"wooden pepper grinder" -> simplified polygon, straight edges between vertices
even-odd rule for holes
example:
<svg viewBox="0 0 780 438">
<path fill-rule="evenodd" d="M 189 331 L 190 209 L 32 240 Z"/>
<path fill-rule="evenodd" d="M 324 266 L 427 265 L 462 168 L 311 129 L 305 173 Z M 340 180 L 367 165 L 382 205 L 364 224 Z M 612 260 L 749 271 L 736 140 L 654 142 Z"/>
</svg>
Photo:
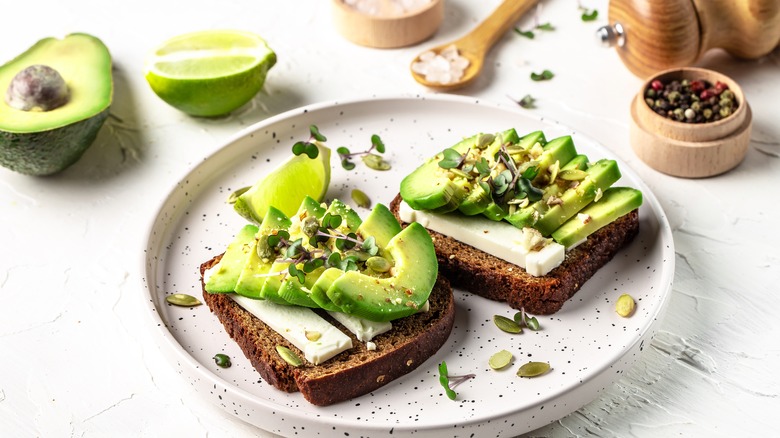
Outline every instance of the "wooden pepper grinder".
<svg viewBox="0 0 780 438">
<path fill-rule="evenodd" d="M 632 73 L 643 78 L 661 70 L 692 65 L 707 51 L 714 48 L 720 48 L 739 58 L 753 59 L 766 55 L 780 43 L 780 0 L 610 0 L 609 5 L 609 25 L 599 29 L 597 35 L 603 44 L 616 48 L 623 62 Z"/>
</svg>

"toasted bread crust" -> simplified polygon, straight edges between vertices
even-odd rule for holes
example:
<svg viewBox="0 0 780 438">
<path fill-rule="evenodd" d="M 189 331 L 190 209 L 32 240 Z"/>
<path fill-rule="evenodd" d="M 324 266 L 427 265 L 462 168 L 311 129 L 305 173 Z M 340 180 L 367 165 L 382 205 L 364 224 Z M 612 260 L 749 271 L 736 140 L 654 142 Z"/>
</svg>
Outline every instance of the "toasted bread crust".
<svg viewBox="0 0 780 438">
<path fill-rule="evenodd" d="M 451 287 L 447 279 L 439 276 L 429 298 L 431 310 L 393 321 L 393 330 L 377 336 L 372 340 L 376 345 L 376 350 L 369 351 L 365 344 L 323 312 L 323 316 L 352 338 L 353 348 L 338 355 L 319 365 L 305 364 L 297 368 L 289 365 L 276 352 L 276 345 L 284 345 L 303 357 L 303 353 L 264 323 L 242 308 L 226 294 L 212 294 L 202 291 L 205 302 L 222 323 L 230 337 L 236 341 L 253 366 L 266 382 L 281 390 L 288 392 L 300 391 L 306 400 L 313 404 L 324 406 L 351 399 L 370 392 L 415 369 L 438 350 L 448 338 L 453 326 L 455 310 Z M 212 266 L 219 260 L 218 256 L 200 265 L 201 281 L 205 270 Z"/>
<path fill-rule="evenodd" d="M 542 315 L 556 313 L 570 297 L 620 250 L 638 234 L 639 228 L 638 210 L 634 210 L 593 234 L 583 243 L 568 252 L 562 264 L 544 276 L 536 277 L 529 274 L 522 268 L 437 232 L 429 230 L 433 239 L 441 273 L 449 279 L 453 286 L 492 300 L 506 302 L 514 309 L 524 309 L 529 313 Z M 399 194 L 391 202 L 390 209 L 399 220 L 398 211 L 401 199 Z"/>
</svg>

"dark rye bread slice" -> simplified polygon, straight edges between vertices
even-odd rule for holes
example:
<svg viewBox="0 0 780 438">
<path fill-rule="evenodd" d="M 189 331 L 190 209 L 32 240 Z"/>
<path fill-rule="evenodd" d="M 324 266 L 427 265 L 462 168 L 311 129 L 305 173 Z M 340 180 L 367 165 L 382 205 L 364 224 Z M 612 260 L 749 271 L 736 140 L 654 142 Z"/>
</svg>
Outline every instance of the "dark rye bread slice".
<svg viewBox="0 0 780 438">
<path fill-rule="evenodd" d="M 524 308 L 527 313 L 545 315 L 557 312 L 569 298 L 604 265 L 611 260 L 618 251 L 638 234 L 639 228 L 638 210 L 634 210 L 593 234 L 583 243 L 568 251 L 562 264 L 544 276 L 536 277 L 529 274 L 522 268 L 437 232 L 429 230 L 433 239 L 439 265 L 439 272 L 447 277 L 453 286 L 492 300 L 507 302 L 512 308 L 519 309 Z M 401 199 L 399 194 L 391 202 L 390 209 L 399 220 L 398 211 Z"/>
<path fill-rule="evenodd" d="M 299 367 L 294 367 L 285 362 L 276 351 L 276 345 L 284 345 L 303 358 L 302 352 L 263 322 L 241 307 L 226 294 L 210 294 L 203 290 L 203 297 L 211 310 L 219 319 L 232 339 L 236 341 L 246 356 L 265 381 L 279 389 L 288 392 L 300 391 L 306 400 L 315 405 L 325 406 L 354 398 L 366 394 L 415 369 L 436 352 L 448 338 L 453 326 L 455 310 L 451 287 L 447 279 L 439 275 L 429 298 L 430 310 L 391 322 L 393 327 L 389 332 L 376 336 L 372 341 L 376 346 L 376 350 L 371 351 L 350 332 L 323 312 L 324 317 L 352 338 L 353 347 L 318 365 L 306 362 Z M 219 261 L 219 256 L 202 264 L 200 270 L 202 284 L 204 271 Z"/>
</svg>

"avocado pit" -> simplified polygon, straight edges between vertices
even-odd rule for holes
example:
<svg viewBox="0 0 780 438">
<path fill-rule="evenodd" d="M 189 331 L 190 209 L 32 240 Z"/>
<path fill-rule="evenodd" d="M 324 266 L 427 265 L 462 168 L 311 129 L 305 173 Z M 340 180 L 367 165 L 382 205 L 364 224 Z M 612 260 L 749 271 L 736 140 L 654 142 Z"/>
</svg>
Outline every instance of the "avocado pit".
<svg viewBox="0 0 780 438">
<path fill-rule="evenodd" d="M 69 89 L 63 78 L 58 71 L 46 65 L 35 64 L 25 68 L 15 75 L 8 87 L 5 98 L 6 103 L 13 108 L 23 111 L 50 111 L 64 105 L 68 102 L 70 95 Z"/>
</svg>

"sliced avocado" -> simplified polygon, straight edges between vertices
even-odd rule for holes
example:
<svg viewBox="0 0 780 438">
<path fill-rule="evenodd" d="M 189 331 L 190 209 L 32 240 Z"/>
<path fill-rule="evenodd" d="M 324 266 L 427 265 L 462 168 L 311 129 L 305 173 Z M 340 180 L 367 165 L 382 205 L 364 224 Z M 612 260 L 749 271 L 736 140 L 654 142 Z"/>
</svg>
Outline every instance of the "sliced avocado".
<svg viewBox="0 0 780 438">
<path fill-rule="evenodd" d="M 281 211 L 273 207 L 269 207 L 261 225 L 250 244 L 249 255 L 243 267 L 235 287 L 235 293 L 252 298 L 261 298 L 260 293 L 267 279 L 273 263 L 276 255 L 267 248 L 267 237 L 281 230 L 287 230 L 291 224 L 290 219 Z"/>
<path fill-rule="evenodd" d="M 537 187 L 547 183 L 546 179 L 548 174 L 548 169 L 557 162 L 560 163 L 567 163 L 577 155 L 574 144 L 570 136 L 563 136 L 550 141 L 543 146 L 543 151 L 536 160 L 538 169 L 537 176 L 532 182 Z M 484 216 L 492 220 L 499 221 L 506 218 L 510 215 L 508 207 L 499 205 L 494 202 L 489 205 L 483 213 Z M 509 221 L 518 227 L 527 226 L 527 213 L 515 212 Z M 532 143 L 529 147 L 533 147 Z"/>
<path fill-rule="evenodd" d="M 587 156 L 583 154 L 579 154 L 573 158 L 567 163 L 561 167 L 561 170 L 586 170 L 588 166 L 589 161 Z"/>
<path fill-rule="evenodd" d="M 464 178 L 451 178 L 447 169 L 440 168 L 439 163 L 444 156 L 442 151 L 427 160 L 419 167 L 403 179 L 400 185 L 400 194 L 403 200 L 412 208 L 416 210 L 429 210 L 444 213 L 456 210 L 462 201 L 467 195 L 466 187 L 471 183 Z M 466 138 L 451 147 L 462 155 L 475 146 L 483 134 L 478 134 Z"/>
<path fill-rule="evenodd" d="M 237 283 L 246 261 L 250 255 L 250 250 L 254 237 L 258 230 L 258 227 L 250 224 L 243 227 L 237 234 L 234 239 L 228 246 L 220 261 L 208 271 L 210 273 L 205 283 L 205 288 L 208 293 L 227 293 L 234 292 Z"/>
<path fill-rule="evenodd" d="M 552 238 L 559 243 L 567 248 L 583 240 L 593 233 L 622 216 L 641 206 L 643 201 L 642 192 L 636 189 L 625 187 L 611 187 L 604 191 L 603 196 L 597 201 L 592 202 L 581 210 L 579 214 L 569 220 L 552 233 Z"/>
<path fill-rule="evenodd" d="M 81 33 L 73 33 L 61 39 L 53 38 L 43 38 L 22 54 L 0 67 L 0 96 L 5 96 L 0 101 L 0 164 L 12 170 L 29 175 L 48 175 L 61 171 L 76 162 L 93 142 L 108 115 L 113 93 L 112 62 L 108 49 L 97 37 Z M 42 90 L 38 85 L 43 85 L 43 93 L 34 94 L 30 90 Z"/>
<path fill-rule="evenodd" d="M 296 277 L 289 276 L 284 280 L 277 291 L 277 295 L 283 300 L 289 304 L 313 308 L 320 308 L 321 306 L 311 298 L 311 289 L 324 271 L 326 267 L 320 267 L 305 275 L 305 280 L 302 285 Z M 303 270 L 303 265 L 301 264 L 297 267 Z"/>
<path fill-rule="evenodd" d="M 316 270 L 307 274 L 303 285 L 293 276 L 268 277 L 260 293 L 261 298 L 282 304 L 292 304 L 288 300 L 281 296 L 280 292 L 291 296 L 292 301 L 306 302 L 313 304 L 304 298 L 311 295 L 310 289 L 324 270 Z M 328 214 L 341 216 L 342 222 L 338 228 L 339 232 L 346 234 L 357 231 L 362 223 L 359 214 L 348 205 L 335 198 L 323 213 L 321 206 L 317 205 L 315 216 L 321 218 Z M 278 260 L 271 266 L 271 272 L 278 272 L 287 271 L 290 266 L 290 261 Z M 303 214 L 303 210 L 314 209 L 311 200 L 304 200 L 298 214 L 300 220 Z M 302 237 L 308 242 L 308 237 L 300 230 L 291 230 L 291 239 L 295 240 Z M 300 269 L 304 268 L 302 263 L 295 266 Z"/>
<path fill-rule="evenodd" d="M 324 270 L 310 289 L 311 293 L 310 297 L 320 307 L 329 311 L 335 311 L 342 312 L 341 308 L 332 302 L 327 293 L 330 288 L 335 281 L 342 276 L 345 272 L 335 267 L 331 267 Z"/>
<path fill-rule="evenodd" d="M 373 321 L 389 321 L 413 314 L 424 305 L 437 278 L 438 264 L 431 237 L 422 225 L 415 222 L 393 237 L 385 249 L 385 254 L 394 264 L 389 277 L 377 277 L 356 271 L 348 271 L 334 280 L 327 291 L 327 295 L 334 304 L 341 308 L 343 312 Z"/>
<path fill-rule="evenodd" d="M 393 237 L 397 234 L 401 232 L 402 228 L 397 219 L 385 205 L 381 204 L 376 204 L 357 230 L 357 234 L 361 236 L 364 240 L 369 237 L 373 236 L 378 247 L 385 248 Z"/>
<path fill-rule="evenodd" d="M 616 160 L 602 159 L 592 165 L 585 171 L 586 177 L 577 186 L 568 189 L 560 195 L 561 203 L 550 207 L 544 204 L 545 208 L 534 225 L 544 236 L 548 236 L 570 218 L 592 201 L 602 192 L 620 179 L 621 175 Z"/>
<path fill-rule="evenodd" d="M 466 215 L 475 215 L 483 212 L 492 201 L 491 196 L 474 180 L 467 188 L 468 195 L 462 201 L 458 208 L 460 212 Z M 480 157 L 484 157 L 491 168 L 495 165 L 495 156 L 500 150 L 502 145 L 509 144 L 514 145 L 521 141 L 515 129 L 510 129 L 497 135 L 494 141 L 489 145 L 480 153 Z M 530 139 L 535 141 L 535 138 Z"/>
</svg>

